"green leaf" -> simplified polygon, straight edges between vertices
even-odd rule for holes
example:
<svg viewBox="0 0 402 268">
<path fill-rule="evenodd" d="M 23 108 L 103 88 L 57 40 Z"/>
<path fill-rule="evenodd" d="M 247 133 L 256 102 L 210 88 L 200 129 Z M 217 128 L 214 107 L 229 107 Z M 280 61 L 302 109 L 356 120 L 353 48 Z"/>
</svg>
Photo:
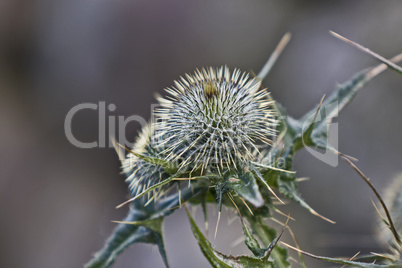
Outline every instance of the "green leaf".
<svg viewBox="0 0 402 268">
<path fill-rule="evenodd" d="M 219 268 L 228 268 L 232 267 L 247 268 L 252 267 L 261 268 L 276 267 L 273 262 L 269 261 L 266 259 L 250 257 L 251 256 L 228 256 L 217 251 L 213 248 L 211 244 L 206 238 L 200 230 L 191 216 L 187 209 L 187 212 L 191 227 L 193 233 L 199 245 L 202 252 L 207 259 L 210 263 L 212 267 Z"/>
<path fill-rule="evenodd" d="M 226 184 L 227 188 L 231 189 L 236 192 L 236 194 L 240 196 L 249 202 L 256 207 L 261 207 L 264 203 L 264 201 L 259 190 L 257 182 L 252 173 L 252 172 L 248 171 L 248 172 L 229 175 L 226 179 Z"/>
<path fill-rule="evenodd" d="M 316 123 L 312 132 L 308 140 L 312 146 L 325 149 L 327 147 L 328 139 L 328 125 L 338 114 L 346 105 L 352 101 L 358 92 L 363 86 L 367 84 L 370 79 L 368 76 L 368 71 L 364 71 L 352 77 L 350 80 L 343 84 L 338 86 L 334 93 L 330 95 L 328 99 L 324 102 L 318 114 Z M 305 126 L 308 121 L 308 117 L 312 115 L 312 111 L 300 119 L 304 121 L 300 122 Z"/>
<path fill-rule="evenodd" d="M 321 107 L 318 105 L 299 120 L 294 119 L 286 114 L 286 110 L 277 103 L 276 108 L 277 112 L 280 116 L 280 122 L 279 129 L 281 132 L 279 136 L 283 146 L 274 146 L 264 158 L 271 159 L 276 159 L 280 157 L 284 159 L 285 165 L 284 170 L 292 171 L 293 160 L 295 153 L 306 146 L 310 146 L 326 150 L 330 150 L 337 154 L 337 150 L 330 145 L 328 141 L 329 132 L 328 131 L 328 125 L 348 103 L 350 103 L 361 88 L 369 82 L 378 72 L 372 74 L 373 69 L 369 69 L 359 73 L 343 84 L 338 86 L 336 90 L 323 102 Z M 267 184 L 272 187 L 278 188 L 282 194 L 298 203 L 313 214 L 326 219 L 320 215 L 307 204 L 301 197 L 297 190 L 297 184 L 295 176 L 289 173 L 283 173 L 273 170 L 259 168 Z"/>
<path fill-rule="evenodd" d="M 276 231 L 272 228 L 263 223 L 263 217 L 257 216 L 252 217 L 248 217 L 247 219 L 250 224 L 251 229 L 253 234 L 257 235 L 263 244 L 267 246 L 268 255 L 272 257 L 275 267 L 282 268 L 289 268 L 290 264 L 287 260 L 288 256 L 287 249 L 276 246 L 272 248 L 272 246 L 276 244 L 280 236 L 276 237 Z"/>
<path fill-rule="evenodd" d="M 133 243 L 143 242 L 157 245 L 166 267 L 168 267 L 168 264 L 163 242 L 161 227 L 163 219 L 161 218 L 146 221 L 144 221 L 142 225 L 136 225 L 121 223 L 117 226 L 112 235 L 107 241 L 105 245 L 94 257 L 89 263 L 84 266 L 87 268 L 104 268 L 111 267 L 118 255 Z M 140 211 L 134 209 L 129 211 L 128 215 L 124 220 L 124 222 L 131 222 L 146 217 L 146 215 Z"/>
<path fill-rule="evenodd" d="M 268 259 L 271 253 L 274 249 L 276 245 L 283 233 L 284 229 L 282 231 L 279 236 L 278 236 L 271 242 L 267 248 L 262 248 L 259 244 L 257 240 L 247 226 L 243 220 L 241 220 L 242 222 L 243 230 L 245 238 L 245 243 L 246 245 L 254 255 L 256 257 L 262 259 Z"/>
<path fill-rule="evenodd" d="M 296 202 L 306 209 L 312 214 L 325 220 L 331 223 L 335 223 L 335 222 L 323 216 L 318 213 L 309 205 L 303 200 L 300 194 L 297 189 L 297 184 L 295 180 L 291 181 L 280 180 L 279 183 L 279 191 L 287 197 L 292 200 Z"/>
<path fill-rule="evenodd" d="M 318 105 L 298 120 L 288 116 L 285 110 L 280 104 L 276 103 L 275 108 L 279 118 L 280 123 L 278 127 L 280 133 L 279 137 L 284 145 L 284 153 L 290 153 L 290 150 L 293 146 L 293 151 L 295 152 L 307 146 L 314 146 L 323 149 L 335 149 L 328 145 L 328 125 L 346 105 L 350 103 L 359 91 L 362 88 L 374 77 L 384 70 L 380 65 L 360 72 L 355 75 L 343 84 L 339 85 L 329 97 L 325 99 L 317 113 Z M 270 155 L 278 155 L 278 151 L 283 149 L 280 147 L 274 147 Z M 318 117 L 314 121 L 316 113 Z"/>
<path fill-rule="evenodd" d="M 253 235 L 242 219 L 243 233 L 244 231 L 245 243 L 246 245 L 254 255 L 255 257 L 260 258 L 264 257 L 265 254 L 267 249 L 262 249 L 257 240 Z"/>
<path fill-rule="evenodd" d="M 145 204 L 149 201 L 145 198 L 141 198 L 137 199 L 131 204 L 129 212 L 126 218 L 115 229 L 106 242 L 105 246 L 99 251 L 89 263 L 84 266 L 87 268 L 107 268 L 112 266 L 118 255 L 131 245 L 135 243 L 143 242 L 157 245 L 161 254 L 164 264 L 168 267 L 167 259 L 163 243 L 162 228 L 163 218 L 172 213 L 179 207 L 181 203 L 195 197 L 208 190 L 208 184 L 202 181 L 196 183 L 192 183 L 192 187 L 182 192 L 171 195 L 156 202 L 152 201 L 146 207 Z"/>
<path fill-rule="evenodd" d="M 323 103 L 321 108 L 319 111 L 316 122 L 311 122 L 316 112 L 316 108 L 313 109 L 301 118 L 298 123 L 302 126 L 302 134 L 297 137 L 302 138 L 305 145 L 312 146 L 323 149 L 329 149 L 335 151 L 337 150 L 328 144 L 328 124 L 331 123 L 332 119 L 338 116 L 339 112 L 348 104 L 352 101 L 359 91 L 362 88 L 373 78 L 385 69 L 380 69 L 381 65 L 376 67 L 368 69 L 358 73 L 344 83 L 338 86 L 335 90 Z M 302 135 L 307 133 L 311 124 L 315 124 L 313 130 L 308 137 Z M 294 142 L 301 142 L 298 140 Z"/>
</svg>

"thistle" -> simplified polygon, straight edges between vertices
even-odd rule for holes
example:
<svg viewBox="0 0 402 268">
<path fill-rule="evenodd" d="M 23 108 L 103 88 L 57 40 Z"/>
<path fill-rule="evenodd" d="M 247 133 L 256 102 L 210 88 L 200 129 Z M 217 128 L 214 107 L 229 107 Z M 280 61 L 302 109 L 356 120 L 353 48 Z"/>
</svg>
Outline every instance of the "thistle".
<svg viewBox="0 0 402 268">
<path fill-rule="evenodd" d="M 207 203 L 216 203 L 219 211 L 215 232 L 216 237 L 222 205 L 237 212 L 241 220 L 245 241 L 253 256 L 227 256 L 217 251 L 199 229 L 187 210 L 192 230 L 203 253 L 213 267 L 290 267 L 287 250 L 277 245 L 282 233 L 278 234 L 264 220 L 273 216 L 273 212 L 284 215 L 275 206 L 269 194 L 279 199 L 273 190 L 294 201 L 315 215 L 332 222 L 316 212 L 303 200 L 298 190 L 298 181 L 292 167 L 295 154 L 301 149 L 310 146 L 322 149 L 331 148 L 327 139 L 329 135 L 327 124 L 335 115 L 348 104 L 362 87 L 374 77 L 389 67 L 399 71 L 392 62 L 402 61 L 402 53 L 389 61 L 381 59 L 384 64 L 364 71 L 337 87 L 335 92 L 299 120 L 289 117 L 284 108 L 272 102 L 266 90 L 260 88 L 260 81 L 264 79 L 291 36 L 286 34 L 256 78 L 252 79 L 248 74 L 235 69 L 231 74 L 227 67 L 202 69 L 175 82 L 175 86 L 166 90 L 170 96 L 158 98 L 161 105 L 155 112 L 156 121 L 144 127 L 135 145 L 126 157 L 122 157 L 123 168 L 133 197 L 118 206 L 133 202 L 125 220 L 121 221 L 104 246 L 85 267 L 92 268 L 109 268 L 121 252 L 133 243 L 144 242 L 157 245 L 166 266 L 168 265 L 163 239 L 163 219 L 185 203 L 192 206 L 202 206 L 207 229 Z M 381 202 L 387 216 L 386 223 L 390 226 L 397 244 L 392 255 L 375 255 L 386 265 L 364 263 L 359 261 L 315 256 L 285 243 L 288 247 L 321 260 L 357 267 L 401 267 L 401 246 L 400 237 L 393 224 L 385 204 Z M 178 193 L 165 194 L 176 181 L 194 181 L 185 189 L 178 188 Z M 382 201 L 367 177 L 345 155 L 336 152 L 356 170 L 375 192 L 378 198 Z M 260 146 L 272 143 L 270 139 L 276 135 L 276 117 L 280 119 L 278 141 L 271 147 L 265 147 L 263 152 L 259 153 Z M 394 196 L 392 208 L 400 208 L 400 189 Z M 311 114 L 315 114 L 313 121 L 308 121 L 308 128 L 303 127 Z M 400 224 L 400 213 L 394 217 Z M 287 228 L 288 216 L 282 232 Z M 328 104 L 325 113 L 320 110 Z M 321 120 L 316 122 L 317 115 L 321 115 Z M 300 257 L 302 265 L 305 268 L 304 259 Z M 142 198 L 148 194 L 148 199 Z"/>
<path fill-rule="evenodd" d="M 274 113 L 271 108 L 272 102 L 268 97 L 268 92 L 264 89 L 260 89 L 260 81 L 256 79 L 250 79 L 248 73 L 242 73 L 236 69 L 231 74 L 226 66 L 216 69 L 212 68 L 198 70 L 192 75 L 187 75 L 179 81 L 175 81 L 175 86 L 165 90 L 171 95 L 165 98 L 158 97 L 161 107 L 155 111 L 158 119 L 154 128 L 160 130 L 160 135 L 167 137 L 160 145 L 167 147 L 164 152 L 166 160 L 179 163 L 179 169 L 200 170 L 201 175 L 206 172 L 220 172 L 224 169 L 237 169 L 239 164 L 243 163 L 253 158 L 253 151 L 258 151 L 257 144 L 271 144 L 269 137 L 275 135 L 275 124 Z"/>
<path fill-rule="evenodd" d="M 150 161 L 147 161 L 139 157 L 139 155 L 155 159 L 163 157 L 161 154 L 163 147 L 159 146 L 160 142 L 154 132 L 151 124 L 147 124 L 142 129 L 132 149 L 127 155 L 126 159 L 122 159 L 122 167 L 123 171 L 127 176 L 126 182 L 128 183 L 132 195 L 135 196 L 152 186 L 168 178 L 169 176 L 164 167 Z M 164 192 L 160 189 L 152 191 L 152 196 L 157 199 L 160 197 L 158 196 Z"/>
<path fill-rule="evenodd" d="M 147 194 L 157 201 L 176 181 L 206 179 L 214 191 L 220 212 L 223 202 L 224 196 L 233 194 L 246 200 L 256 207 L 262 206 L 264 202 L 256 180 L 264 180 L 251 161 L 257 154 L 259 145 L 266 145 L 272 143 L 269 137 L 275 135 L 275 124 L 274 113 L 271 107 L 273 103 L 265 89 L 260 89 L 260 80 L 250 79 L 248 74 L 235 70 L 231 75 L 227 67 L 222 67 L 216 70 L 212 68 L 197 70 L 193 76 L 187 75 L 187 79 L 182 78 L 180 82 L 176 81 L 176 87 L 166 89 L 170 95 L 167 99 L 159 97 L 161 107 L 155 111 L 156 122 L 144 127 L 134 147 L 127 156 L 122 162 L 133 197 L 120 205 L 120 207 L 137 199 Z M 272 192 L 271 188 L 264 182 L 268 188 Z"/>
</svg>

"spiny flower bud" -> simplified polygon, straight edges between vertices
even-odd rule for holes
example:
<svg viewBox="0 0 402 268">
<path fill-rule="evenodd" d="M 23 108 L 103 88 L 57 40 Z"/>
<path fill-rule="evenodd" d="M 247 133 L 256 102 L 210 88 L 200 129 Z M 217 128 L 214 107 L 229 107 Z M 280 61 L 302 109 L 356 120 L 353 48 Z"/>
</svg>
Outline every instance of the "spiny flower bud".
<svg viewBox="0 0 402 268">
<path fill-rule="evenodd" d="M 181 77 L 181 81 L 175 81 L 175 87 L 166 89 L 170 96 L 158 99 L 162 107 L 156 110 L 157 121 L 155 126 L 165 138 L 161 145 L 167 148 L 164 152 L 166 160 L 178 162 L 180 168 L 188 168 L 194 170 L 201 169 L 201 174 L 207 170 L 235 169 L 239 165 L 253 158 L 253 151 L 257 149 L 257 145 L 270 143 L 269 137 L 275 135 L 274 127 L 276 123 L 271 106 L 272 102 L 268 96 L 268 92 L 264 89 L 260 89 L 260 81 L 256 79 L 250 79 L 248 73 L 242 73 L 236 69 L 231 74 L 226 66 L 216 69 L 212 68 L 196 70 L 194 75 L 186 75 L 186 79 Z"/>
<path fill-rule="evenodd" d="M 139 158 L 132 153 L 128 153 L 126 158 L 122 162 L 123 171 L 127 176 L 126 182 L 128 182 L 133 196 L 135 196 L 152 186 L 169 177 L 164 168 L 161 166 Z M 132 149 L 132 152 L 148 157 L 155 158 L 163 158 L 160 152 L 164 150 L 162 146 L 155 146 L 160 143 L 151 125 L 152 124 L 147 124 L 142 129 Z M 157 200 L 160 194 L 164 193 L 160 189 L 157 191 L 153 191 L 153 195 Z"/>
</svg>

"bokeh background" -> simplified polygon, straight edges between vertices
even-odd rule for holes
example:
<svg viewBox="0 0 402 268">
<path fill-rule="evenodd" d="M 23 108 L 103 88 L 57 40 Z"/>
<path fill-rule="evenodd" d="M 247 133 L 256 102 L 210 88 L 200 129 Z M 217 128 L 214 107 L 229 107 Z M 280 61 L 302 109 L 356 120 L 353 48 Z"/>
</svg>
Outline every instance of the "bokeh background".
<svg viewBox="0 0 402 268">
<path fill-rule="evenodd" d="M 156 91 L 160 93 L 181 75 L 198 67 L 226 65 L 257 73 L 284 33 L 290 31 L 294 37 L 264 83 L 277 101 L 286 106 L 290 115 L 298 118 L 318 103 L 322 96 L 360 70 L 377 64 L 373 59 L 331 36 L 327 30 L 332 30 L 364 45 L 388 58 L 402 52 L 402 4 L 400 0 L 377 1 L 373 0 L 337 1 L 211 0 L 196 1 L 130 0 L 69 0 L 47 1 L 2 0 L 0 4 L 0 158 L 0 267 L 61 268 L 81 267 L 101 245 L 116 225 L 110 221 L 123 219 L 127 208 L 115 210 L 115 206 L 127 198 L 127 189 L 120 171 L 118 158 L 112 148 L 80 149 L 69 143 L 64 132 L 64 119 L 70 109 L 80 103 L 97 103 L 115 104 L 117 109 L 106 116 L 125 116 L 138 115 L 148 120 Z M 317 211 L 337 222 L 334 226 L 315 217 L 299 207 L 291 204 L 281 208 L 297 219 L 291 226 L 304 250 L 327 256 L 352 256 L 358 252 L 383 251 L 374 237 L 376 226 L 376 214 L 369 199 L 373 196 L 368 187 L 350 167 L 341 161 L 337 167 L 328 166 L 304 151 L 296 156 L 295 167 L 298 176 L 312 178 L 299 186 L 303 196 Z M 339 150 L 360 159 L 358 164 L 381 192 L 397 173 L 401 171 L 402 76 L 388 70 L 371 82 L 339 116 Z M 181 209 L 167 218 L 165 224 L 165 240 L 170 267 L 210 267 L 202 255 L 191 232 L 185 213 Z M 115 267 L 164 267 L 156 248 L 143 244 L 135 244 L 117 260 Z M 96 141 L 99 126 L 97 111 L 86 110 L 79 113 L 73 120 L 73 134 L 82 141 Z M 230 246 L 242 233 L 237 220 L 229 227 L 223 219 L 217 241 L 211 239 L 219 250 L 229 254 L 249 253 L 243 246 Z M 141 125 L 133 121 L 126 129 L 128 140 L 133 141 Z M 329 267 L 329 264 L 306 258 L 310 267 Z M 216 226 L 213 216 L 209 225 Z M 199 210 L 195 218 L 202 220 Z"/>
</svg>

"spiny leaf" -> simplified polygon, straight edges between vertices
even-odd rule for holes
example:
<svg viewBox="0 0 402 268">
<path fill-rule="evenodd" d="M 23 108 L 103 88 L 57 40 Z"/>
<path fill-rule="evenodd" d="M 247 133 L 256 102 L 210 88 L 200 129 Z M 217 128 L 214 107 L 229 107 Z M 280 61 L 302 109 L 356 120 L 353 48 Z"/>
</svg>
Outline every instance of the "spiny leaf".
<svg viewBox="0 0 402 268">
<path fill-rule="evenodd" d="M 255 257 L 259 258 L 268 259 L 268 258 L 275 247 L 277 243 L 281 237 L 287 225 L 287 221 L 284 227 L 279 235 L 271 242 L 267 248 L 262 248 L 259 244 L 257 240 L 247 226 L 243 220 L 241 220 L 242 222 L 243 230 L 245 238 L 245 243 L 250 250 L 254 255 Z"/>
<path fill-rule="evenodd" d="M 279 236 L 276 235 L 276 231 L 272 228 L 263 223 L 263 217 L 259 216 L 249 217 L 247 219 L 250 225 L 251 230 L 253 234 L 257 235 L 263 244 L 266 245 L 269 251 L 269 254 L 272 258 L 274 262 L 276 267 L 281 268 L 289 268 L 290 264 L 287 260 L 288 257 L 287 250 L 278 246 L 273 247 L 273 249 L 269 246 L 276 245 L 277 240 Z"/>
<path fill-rule="evenodd" d="M 310 129 L 312 118 L 317 112 L 317 108 L 315 108 L 302 117 L 298 122 L 302 127 L 302 134 L 297 135 L 297 139 L 303 138 L 303 145 L 314 146 L 324 149 L 334 149 L 328 143 L 328 125 L 346 105 L 350 103 L 359 91 L 362 88 L 372 79 L 386 69 L 386 65 L 382 64 L 358 73 L 346 82 L 338 86 L 336 90 L 322 103 L 322 107 L 319 111 L 313 131 L 309 131 Z M 390 60 L 390 62 L 396 62 L 402 60 L 402 54 L 399 54 Z M 310 139 L 303 134 L 311 132 Z M 295 140 L 296 144 L 300 140 Z"/>
<path fill-rule="evenodd" d="M 297 190 L 296 182 L 294 181 L 285 181 L 281 180 L 279 183 L 279 191 L 287 197 L 296 202 L 306 209 L 312 214 L 329 222 L 334 224 L 335 222 L 323 216 L 318 213 L 305 202 L 301 197 L 298 191 Z"/>
<path fill-rule="evenodd" d="M 111 267 L 118 255 L 133 243 L 143 242 L 157 245 L 166 267 L 168 267 L 168 264 L 161 231 L 155 231 L 155 229 L 161 230 L 162 218 L 157 218 L 159 219 L 150 220 L 145 224 L 143 226 L 120 223 L 116 228 L 105 244 L 104 248 L 99 251 L 89 263 L 85 265 L 85 268 L 106 268 Z M 142 213 L 136 210 L 130 210 L 128 215 L 124 221 L 128 223 L 144 216 Z M 152 228 L 147 227 L 151 224 Z"/>
<path fill-rule="evenodd" d="M 240 196 L 249 202 L 256 207 L 261 207 L 264 203 L 264 201 L 259 190 L 258 185 L 252 173 L 249 170 L 248 172 L 237 174 L 234 176 L 229 176 L 226 184 L 228 188 L 233 190 Z"/>
<path fill-rule="evenodd" d="M 318 213 L 313 209 L 302 199 L 300 194 L 297 189 L 297 183 L 296 178 L 294 172 L 290 171 L 292 167 L 294 155 L 296 150 L 295 148 L 296 144 L 294 142 L 291 146 L 285 145 L 286 146 L 283 153 L 283 157 L 285 160 L 285 165 L 284 170 L 287 170 L 289 172 L 282 172 L 275 170 L 262 170 L 266 172 L 262 174 L 265 181 L 270 185 L 277 188 L 281 194 L 294 201 L 298 203 L 303 207 L 307 209 L 310 213 L 323 219 L 331 223 L 335 223 L 335 222 L 323 216 Z M 297 135 L 296 140 L 301 135 Z"/>
<path fill-rule="evenodd" d="M 195 198 L 200 194 L 208 190 L 208 185 L 201 181 L 193 184 L 192 188 L 184 191 L 179 195 L 178 193 L 159 200 L 155 203 L 153 200 L 148 206 L 144 206 L 147 201 L 145 198 L 138 199 L 133 202 L 126 218 L 115 229 L 112 234 L 108 239 L 104 246 L 85 267 L 88 268 L 106 268 L 111 267 L 118 255 L 132 244 L 141 242 L 154 244 L 158 246 L 160 253 L 167 268 L 168 266 L 165 250 L 163 245 L 162 228 L 163 218 L 172 213 L 178 208 L 181 202 L 185 202 L 191 198 Z"/>
<path fill-rule="evenodd" d="M 283 169 L 291 171 L 294 155 L 299 150 L 307 146 L 311 146 L 326 150 L 330 150 L 335 153 L 340 153 L 328 143 L 328 124 L 347 104 L 351 102 L 360 89 L 370 81 L 370 80 L 387 68 L 383 64 L 376 67 L 360 72 L 345 83 L 341 85 L 323 102 L 299 120 L 296 120 L 291 117 L 286 115 L 286 111 L 278 105 L 277 105 L 280 116 L 280 128 L 284 131 L 280 134 L 283 147 L 274 146 L 267 156 L 270 160 L 278 156 L 283 152 L 283 157 L 287 166 Z M 297 191 L 297 185 L 295 179 L 291 174 L 279 173 L 269 170 L 263 170 L 261 172 L 266 181 L 270 186 L 277 187 L 281 193 L 297 202 L 314 214 L 318 216 L 323 217 L 317 213 L 302 199 Z M 393 62 L 401 60 L 402 56 L 398 55 L 391 60 Z"/>
<path fill-rule="evenodd" d="M 190 223 L 192 231 L 194 235 L 197 240 L 201 250 L 204 255 L 210 263 L 212 267 L 217 268 L 227 268 L 234 267 L 245 268 L 252 267 L 261 268 L 276 267 L 272 262 L 267 260 L 246 256 L 228 256 L 217 251 L 213 248 L 211 244 L 206 238 L 200 230 L 191 216 L 187 208 L 187 213 Z"/>
<path fill-rule="evenodd" d="M 315 128 L 317 120 L 317 118 L 322 107 L 323 102 L 325 97 L 325 95 L 323 96 L 321 100 L 311 121 L 305 131 L 303 128 L 302 139 L 304 146 L 310 146 L 315 144 L 311 141 L 311 135 Z M 305 121 L 304 123 L 306 123 Z"/>
<path fill-rule="evenodd" d="M 294 201 L 298 203 L 303 207 L 307 209 L 312 214 L 332 223 L 336 223 L 323 216 L 318 213 L 313 209 L 302 199 L 300 194 L 297 189 L 297 183 L 296 178 L 294 172 L 282 173 L 284 172 L 279 172 L 275 170 L 266 170 L 263 176 L 264 180 L 270 185 L 277 188 L 281 194 Z M 290 170 L 292 166 L 295 151 L 293 146 L 288 146 L 282 156 L 287 160 L 285 160 L 286 166 L 283 168 L 286 170 Z"/>
<path fill-rule="evenodd" d="M 270 193 L 274 195 L 277 200 L 279 200 L 283 205 L 284 203 L 276 194 L 265 180 L 261 173 L 255 168 L 254 167 L 250 167 L 252 171 L 256 176 L 258 180 L 259 181 L 267 188 Z"/>
<path fill-rule="evenodd" d="M 261 248 L 257 240 L 253 235 L 245 223 L 242 220 L 243 231 L 245 239 L 245 243 L 246 245 L 254 255 L 254 256 L 258 258 L 262 258 L 265 255 L 266 249 Z"/>
</svg>

